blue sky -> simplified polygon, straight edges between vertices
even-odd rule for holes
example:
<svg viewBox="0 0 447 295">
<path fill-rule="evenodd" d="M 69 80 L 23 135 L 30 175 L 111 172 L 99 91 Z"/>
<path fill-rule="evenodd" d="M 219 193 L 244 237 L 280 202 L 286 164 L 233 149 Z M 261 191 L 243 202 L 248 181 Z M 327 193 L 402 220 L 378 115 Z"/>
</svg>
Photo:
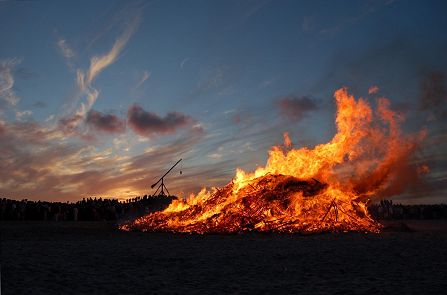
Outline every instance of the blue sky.
<svg viewBox="0 0 447 295">
<path fill-rule="evenodd" d="M 203 186 L 221 186 L 231 180 L 237 166 L 250 171 L 266 162 L 268 148 L 282 142 L 282 132 L 289 132 L 296 146 L 309 146 L 328 141 L 335 133 L 333 92 L 346 85 L 356 97 L 368 95 L 369 86 L 378 85 L 381 95 L 390 99 L 394 107 L 406 114 L 405 131 L 412 132 L 427 127 L 429 134 L 414 161 L 427 161 L 432 171 L 425 179 L 424 191 L 408 191 L 397 198 L 406 202 L 445 202 L 447 157 L 444 151 L 446 144 L 445 130 L 447 22 L 445 1 L 108 1 L 0 1 L 0 121 L 0 146 L 2 167 L 0 193 L 3 197 L 54 200 L 75 200 L 88 196 L 105 196 L 123 198 L 150 193 L 150 184 L 179 158 L 183 158 L 181 176 L 176 169 L 166 183 L 173 194 L 196 192 Z"/>
</svg>

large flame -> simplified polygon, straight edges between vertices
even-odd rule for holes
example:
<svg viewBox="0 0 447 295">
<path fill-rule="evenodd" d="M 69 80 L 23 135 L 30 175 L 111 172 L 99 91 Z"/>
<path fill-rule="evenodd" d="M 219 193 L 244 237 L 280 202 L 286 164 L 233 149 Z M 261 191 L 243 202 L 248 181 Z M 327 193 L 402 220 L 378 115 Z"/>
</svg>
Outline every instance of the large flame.
<svg viewBox="0 0 447 295">
<path fill-rule="evenodd" d="M 205 233 L 210 232 L 230 233 L 248 231 L 268 231 L 309 233 L 327 231 L 355 231 L 378 232 L 382 226 L 371 218 L 365 205 L 370 198 L 377 196 L 381 197 L 401 192 L 407 180 L 413 179 L 411 171 L 421 171 L 420 167 L 413 167 L 409 160 L 418 143 L 424 136 L 423 132 L 413 136 L 403 136 L 399 126 L 403 120 L 403 116 L 391 110 L 389 101 L 384 98 L 378 99 L 376 111 L 372 109 L 367 101 L 361 98 L 357 100 L 349 93 L 345 87 L 336 91 L 334 95 L 337 107 L 336 123 L 338 131 L 330 142 L 318 145 L 312 149 L 305 148 L 291 149 L 291 141 L 288 134 L 284 134 L 286 149 L 275 146 L 269 152 L 269 156 L 266 166 L 257 169 L 251 174 L 238 169 L 235 178 L 224 188 L 214 188 L 210 191 L 203 189 L 200 193 L 185 200 L 176 200 L 166 210 L 148 215 L 122 225 L 120 229 L 129 230 L 187 232 Z"/>
</svg>

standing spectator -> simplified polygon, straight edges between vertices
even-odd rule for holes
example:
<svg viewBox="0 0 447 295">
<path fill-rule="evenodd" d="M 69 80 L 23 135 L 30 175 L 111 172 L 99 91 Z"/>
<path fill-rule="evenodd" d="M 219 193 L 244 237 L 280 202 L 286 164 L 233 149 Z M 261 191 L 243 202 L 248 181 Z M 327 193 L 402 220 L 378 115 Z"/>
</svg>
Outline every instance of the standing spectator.
<svg viewBox="0 0 447 295">
<path fill-rule="evenodd" d="M 73 209 L 73 219 L 76 223 L 78 220 L 78 209 L 79 208 L 75 207 Z"/>
</svg>

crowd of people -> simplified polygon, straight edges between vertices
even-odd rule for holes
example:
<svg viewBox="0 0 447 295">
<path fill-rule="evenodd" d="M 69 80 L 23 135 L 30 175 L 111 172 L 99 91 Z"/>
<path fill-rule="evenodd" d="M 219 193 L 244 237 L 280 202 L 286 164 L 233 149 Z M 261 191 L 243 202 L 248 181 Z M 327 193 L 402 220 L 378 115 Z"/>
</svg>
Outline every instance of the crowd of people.
<svg viewBox="0 0 447 295">
<path fill-rule="evenodd" d="M 423 205 L 408 205 L 396 204 L 391 200 L 381 200 L 379 203 L 370 205 L 368 208 L 369 212 L 377 219 L 403 220 L 407 219 L 447 219 L 447 205 L 443 204 Z"/>
<path fill-rule="evenodd" d="M 90 198 L 86 198 L 75 203 L 65 202 L 54 202 L 23 200 L 0 199 L 0 220 L 30 220 L 53 221 L 112 221 L 136 217 L 152 212 L 163 210 L 170 204 L 175 197 L 171 196 L 155 196 L 153 197 L 145 195 L 144 197 L 138 197 L 121 202 L 116 199 Z"/>
<path fill-rule="evenodd" d="M 53 202 L 22 200 L 0 199 L 0 220 L 31 220 L 54 221 L 113 221 L 133 218 L 165 209 L 175 198 L 174 196 L 146 196 L 138 197 L 121 202 L 116 199 L 86 198 L 75 203 L 63 202 Z M 434 205 L 409 205 L 395 204 L 389 200 L 383 200 L 376 204 L 371 204 L 368 208 L 369 212 L 377 219 L 388 219 L 392 220 L 407 219 L 447 219 L 447 205 L 442 204 Z"/>
</svg>

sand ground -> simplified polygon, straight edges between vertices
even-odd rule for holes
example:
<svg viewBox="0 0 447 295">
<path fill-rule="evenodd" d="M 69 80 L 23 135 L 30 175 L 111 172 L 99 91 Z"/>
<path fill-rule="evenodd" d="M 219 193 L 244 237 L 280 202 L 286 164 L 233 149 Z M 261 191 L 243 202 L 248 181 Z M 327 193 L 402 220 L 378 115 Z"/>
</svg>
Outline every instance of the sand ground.
<svg viewBox="0 0 447 295">
<path fill-rule="evenodd" d="M 416 221 L 407 223 L 415 232 L 401 232 L 398 226 L 380 234 L 324 234 L 307 236 L 267 234 L 221 235 L 184 235 L 125 232 L 117 231 L 113 224 L 104 223 L 2 222 L 0 226 L 1 232 L 1 294 L 211 294 L 371 294 L 447 294 L 447 221 Z"/>
</svg>

